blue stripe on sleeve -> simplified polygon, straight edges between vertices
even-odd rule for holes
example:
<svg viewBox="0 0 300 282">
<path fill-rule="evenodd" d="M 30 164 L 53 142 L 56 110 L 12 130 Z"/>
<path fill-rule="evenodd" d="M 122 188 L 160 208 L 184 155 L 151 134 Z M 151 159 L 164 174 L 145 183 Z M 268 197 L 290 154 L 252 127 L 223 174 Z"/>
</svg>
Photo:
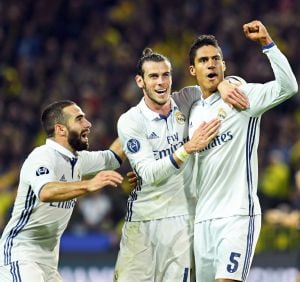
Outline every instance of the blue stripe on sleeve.
<svg viewBox="0 0 300 282">
<path fill-rule="evenodd" d="M 273 47 L 274 45 L 275 47 L 275 43 L 273 42 L 269 43 L 268 45 L 262 46 L 262 50 L 264 51 Z"/>
<path fill-rule="evenodd" d="M 173 154 L 170 154 L 169 156 L 171 161 L 174 166 L 178 169 L 180 168 L 177 164 L 173 156 Z"/>
<path fill-rule="evenodd" d="M 121 165 L 122 164 L 122 160 L 114 151 L 109 149 L 109 151 L 111 151 L 112 152 L 119 163 Z"/>
</svg>

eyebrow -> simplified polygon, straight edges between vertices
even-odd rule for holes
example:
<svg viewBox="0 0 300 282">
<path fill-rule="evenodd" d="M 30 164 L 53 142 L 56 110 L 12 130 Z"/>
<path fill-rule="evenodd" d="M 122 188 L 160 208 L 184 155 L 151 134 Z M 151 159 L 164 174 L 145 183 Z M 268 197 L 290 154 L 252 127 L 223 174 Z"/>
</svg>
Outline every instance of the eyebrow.
<svg viewBox="0 0 300 282">
<path fill-rule="evenodd" d="M 85 114 L 80 114 L 76 116 L 75 115 L 75 120 L 77 120 L 83 117 L 85 117 Z"/>
<path fill-rule="evenodd" d="M 209 56 L 202 56 L 198 58 L 198 60 L 202 59 L 215 58 L 221 58 L 221 55 L 219 54 L 215 54 L 217 55 Z"/>
<path fill-rule="evenodd" d="M 165 71 L 167 72 L 160 73 L 156 72 L 147 74 L 147 76 L 151 76 L 149 77 L 154 76 L 159 76 L 161 74 L 162 75 L 171 74 L 171 71 Z"/>
</svg>

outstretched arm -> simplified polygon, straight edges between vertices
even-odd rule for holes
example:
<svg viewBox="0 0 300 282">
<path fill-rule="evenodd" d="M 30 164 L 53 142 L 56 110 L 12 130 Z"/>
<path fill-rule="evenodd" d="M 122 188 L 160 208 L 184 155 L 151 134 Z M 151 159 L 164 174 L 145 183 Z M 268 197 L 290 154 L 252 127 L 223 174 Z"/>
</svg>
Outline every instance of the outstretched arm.
<svg viewBox="0 0 300 282">
<path fill-rule="evenodd" d="M 39 197 L 42 202 L 54 202 L 65 201 L 99 190 L 108 185 L 114 186 L 115 187 L 122 182 L 123 178 L 120 174 L 114 171 L 101 171 L 89 180 L 78 181 L 74 182 L 62 182 L 60 181 L 50 182 L 44 185 L 40 190 Z"/>
<path fill-rule="evenodd" d="M 127 158 L 126 157 L 125 153 L 122 148 L 121 142 L 120 142 L 119 138 L 116 138 L 110 146 L 109 149 L 115 154 L 123 161 Z"/>
</svg>

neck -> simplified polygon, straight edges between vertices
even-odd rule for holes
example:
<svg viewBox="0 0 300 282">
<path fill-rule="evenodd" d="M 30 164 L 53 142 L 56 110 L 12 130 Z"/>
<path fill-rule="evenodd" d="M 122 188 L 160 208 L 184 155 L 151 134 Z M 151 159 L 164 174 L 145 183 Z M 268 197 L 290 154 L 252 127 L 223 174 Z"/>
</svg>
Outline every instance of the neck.
<svg viewBox="0 0 300 282">
<path fill-rule="evenodd" d="M 202 97 L 205 99 L 212 95 L 214 92 L 218 91 L 218 89 L 213 89 L 215 90 L 209 89 L 205 89 L 205 90 L 200 86 L 202 94 Z"/>
<path fill-rule="evenodd" d="M 74 154 L 76 154 L 76 152 L 70 145 L 66 139 L 67 138 L 61 137 L 56 137 L 58 136 L 51 138 L 50 139 L 52 140 L 65 148 Z"/>
<path fill-rule="evenodd" d="M 164 104 L 162 105 L 160 105 L 151 101 L 152 100 L 145 99 L 145 104 L 146 104 L 148 108 L 157 113 L 163 115 L 168 115 L 171 109 L 171 102 L 170 100 Z"/>
</svg>

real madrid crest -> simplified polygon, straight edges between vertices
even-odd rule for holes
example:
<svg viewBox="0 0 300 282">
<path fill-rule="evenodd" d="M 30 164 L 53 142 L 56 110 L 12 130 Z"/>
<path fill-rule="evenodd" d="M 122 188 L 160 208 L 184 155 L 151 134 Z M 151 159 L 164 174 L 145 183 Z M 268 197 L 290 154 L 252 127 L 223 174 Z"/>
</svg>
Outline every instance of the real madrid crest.
<svg viewBox="0 0 300 282">
<path fill-rule="evenodd" d="M 219 107 L 217 116 L 220 120 L 224 120 L 225 119 L 227 115 L 226 111 L 222 108 L 220 108 Z"/>
<path fill-rule="evenodd" d="M 175 114 L 175 116 L 177 123 L 182 124 L 184 124 L 186 120 L 186 118 L 184 114 L 179 111 L 178 110 Z"/>
</svg>

